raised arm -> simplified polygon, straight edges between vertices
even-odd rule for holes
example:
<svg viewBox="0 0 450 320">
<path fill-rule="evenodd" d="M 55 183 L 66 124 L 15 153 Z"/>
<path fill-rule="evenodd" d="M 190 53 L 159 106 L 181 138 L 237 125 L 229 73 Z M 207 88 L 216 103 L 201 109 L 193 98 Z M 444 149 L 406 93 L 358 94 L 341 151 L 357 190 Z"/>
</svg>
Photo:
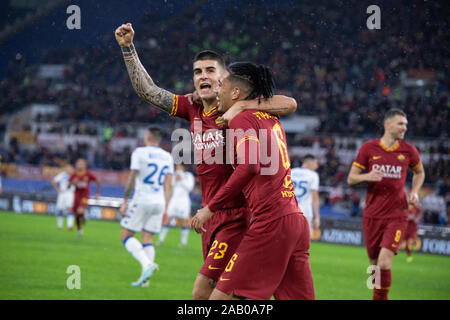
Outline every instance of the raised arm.
<svg viewBox="0 0 450 320">
<path fill-rule="evenodd" d="M 255 109 L 266 112 L 276 115 L 285 115 L 290 114 L 296 111 L 297 107 L 297 103 L 295 99 L 286 96 L 280 95 L 276 95 L 266 100 L 262 99 L 260 101 L 256 100 L 242 100 L 235 103 L 223 116 L 224 120 L 229 122 L 238 114 L 244 110 L 249 109 Z"/>
<path fill-rule="evenodd" d="M 123 24 L 115 30 L 115 36 L 117 41 L 121 48 L 126 67 L 131 81 L 134 88 L 139 97 L 154 105 L 161 110 L 169 113 L 172 111 L 173 101 L 173 94 L 170 92 L 157 86 L 147 72 L 140 61 L 134 46 L 133 43 L 134 31 L 130 22 L 126 24 Z"/>
</svg>

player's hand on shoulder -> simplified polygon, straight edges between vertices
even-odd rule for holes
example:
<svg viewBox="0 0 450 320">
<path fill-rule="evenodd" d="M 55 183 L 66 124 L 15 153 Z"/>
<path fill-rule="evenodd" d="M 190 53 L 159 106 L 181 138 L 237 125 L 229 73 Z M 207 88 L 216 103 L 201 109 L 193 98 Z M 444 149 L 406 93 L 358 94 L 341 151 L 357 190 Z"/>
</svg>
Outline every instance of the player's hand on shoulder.
<svg viewBox="0 0 450 320">
<path fill-rule="evenodd" d="M 115 37 L 117 41 L 120 46 L 125 47 L 129 46 L 133 43 L 134 33 L 135 33 L 130 22 L 126 24 L 123 24 L 116 29 L 115 32 Z"/>
<path fill-rule="evenodd" d="M 195 92 L 187 94 L 185 96 L 188 100 L 191 105 L 194 104 L 202 105 L 202 101 L 197 91 L 193 91 Z"/>
<path fill-rule="evenodd" d="M 238 101 L 229 109 L 224 113 L 222 117 L 226 124 L 228 124 L 234 117 L 240 113 L 245 109 L 243 104 L 241 103 L 246 103 L 243 101 Z"/>
</svg>

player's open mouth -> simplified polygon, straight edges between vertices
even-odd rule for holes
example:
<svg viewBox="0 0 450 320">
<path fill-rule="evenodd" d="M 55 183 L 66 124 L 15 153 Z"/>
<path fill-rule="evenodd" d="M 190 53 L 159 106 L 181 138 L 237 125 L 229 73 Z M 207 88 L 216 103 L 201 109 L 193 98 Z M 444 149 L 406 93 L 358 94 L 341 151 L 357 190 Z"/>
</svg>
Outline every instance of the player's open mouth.
<svg viewBox="0 0 450 320">
<path fill-rule="evenodd" d="M 205 84 L 201 84 L 200 87 L 201 90 L 206 89 L 211 89 L 211 85 L 207 83 L 203 83 Z"/>
</svg>

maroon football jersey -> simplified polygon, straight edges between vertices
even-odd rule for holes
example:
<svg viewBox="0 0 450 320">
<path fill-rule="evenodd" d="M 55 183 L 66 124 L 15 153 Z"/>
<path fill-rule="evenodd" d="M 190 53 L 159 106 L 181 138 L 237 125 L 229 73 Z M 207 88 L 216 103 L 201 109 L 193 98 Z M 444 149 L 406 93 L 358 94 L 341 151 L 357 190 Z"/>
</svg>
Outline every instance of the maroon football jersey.
<svg viewBox="0 0 450 320">
<path fill-rule="evenodd" d="M 75 194 L 74 194 L 76 198 L 88 198 L 89 196 L 89 191 L 90 183 L 93 181 L 97 181 L 98 179 L 93 173 L 88 170 L 83 173 L 80 173 L 76 172 L 71 175 L 69 179 L 69 183 L 71 183 L 76 186 L 75 187 Z"/>
<path fill-rule="evenodd" d="M 368 182 L 367 189 L 366 203 L 364 211 L 364 216 L 372 218 L 397 218 L 406 215 L 408 206 L 404 188 L 407 175 L 407 169 L 410 168 L 413 170 L 417 169 L 421 163 L 419 154 L 416 148 L 403 141 L 397 142 L 393 147 L 389 148 L 383 145 L 380 138 L 366 142 L 362 145 L 353 164 L 369 173 L 374 168 L 381 170 L 383 178 L 378 182 Z"/>
<path fill-rule="evenodd" d="M 215 107 L 206 113 L 201 105 L 195 104 L 192 105 L 186 97 L 179 95 L 174 95 L 174 98 L 171 116 L 176 116 L 190 121 L 190 128 L 195 156 L 194 161 L 199 179 L 202 195 L 202 207 L 206 206 L 208 202 L 212 199 L 217 192 L 227 181 L 233 172 L 233 168 L 230 164 L 226 164 L 225 153 L 225 126 L 223 120 Z M 242 193 L 222 205 L 221 209 L 242 207 L 246 206 L 245 198 Z"/>
<path fill-rule="evenodd" d="M 234 197 L 236 192 L 242 190 L 247 201 L 253 217 L 253 221 L 263 221 L 267 222 L 292 213 L 301 213 L 295 195 L 291 175 L 290 162 L 288 154 L 285 133 L 277 117 L 267 113 L 256 110 L 245 110 L 233 118 L 229 125 L 230 130 L 237 130 L 241 129 L 241 133 L 229 139 L 227 143 L 233 143 L 233 149 L 229 148 L 233 153 L 235 172 L 228 182 L 208 205 L 212 211 L 222 203 L 228 201 Z M 239 169 L 245 167 L 245 172 Z M 253 171 L 250 175 L 247 171 Z"/>
</svg>

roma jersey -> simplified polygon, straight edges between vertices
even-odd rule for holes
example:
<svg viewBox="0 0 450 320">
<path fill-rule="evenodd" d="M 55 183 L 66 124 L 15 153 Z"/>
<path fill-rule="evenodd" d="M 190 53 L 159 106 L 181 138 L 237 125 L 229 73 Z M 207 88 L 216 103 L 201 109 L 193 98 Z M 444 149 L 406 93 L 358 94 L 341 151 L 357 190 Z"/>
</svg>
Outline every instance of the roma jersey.
<svg viewBox="0 0 450 320">
<path fill-rule="evenodd" d="M 69 183 L 71 183 L 76 186 L 75 187 L 75 197 L 78 198 L 89 198 L 89 191 L 90 183 L 93 181 L 98 181 L 97 177 L 91 172 L 88 170 L 81 174 L 77 172 L 73 173 L 69 179 Z"/>
<path fill-rule="evenodd" d="M 398 218 L 406 215 L 406 211 L 408 207 L 406 196 L 404 191 L 404 187 L 407 175 L 407 169 L 410 168 L 413 170 L 417 169 L 421 163 L 419 154 L 416 148 L 403 141 L 399 141 L 393 147 L 388 148 L 382 144 L 381 139 L 377 139 L 366 142 L 362 145 L 353 164 L 354 165 L 368 172 L 376 168 L 382 171 L 382 180 L 378 182 L 367 182 L 367 192 L 364 216 L 372 218 Z"/>
<path fill-rule="evenodd" d="M 236 193 L 242 189 L 251 211 L 254 222 L 261 221 L 268 222 L 289 214 L 301 212 L 298 206 L 291 177 L 290 160 L 288 154 L 285 133 L 277 117 L 265 112 L 250 109 L 242 112 L 233 118 L 229 125 L 230 130 L 229 134 L 233 134 L 233 138 L 230 137 L 227 143 L 233 143 L 231 150 L 234 155 L 234 165 L 236 169 L 229 181 L 207 206 L 213 211 L 223 203 L 234 197 Z M 240 167 L 247 171 L 257 170 L 250 173 L 241 171 Z"/>
<path fill-rule="evenodd" d="M 203 106 L 196 104 L 192 105 L 186 97 L 179 95 L 174 95 L 174 98 L 171 116 L 176 116 L 190 121 L 190 128 L 194 151 L 196 168 L 202 193 L 202 207 L 206 206 L 208 202 L 212 199 L 217 192 L 227 181 L 233 172 L 233 168 L 230 164 L 226 164 L 225 139 L 225 126 L 223 120 L 215 107 L 208 112 L 204 111 Z M 226 203 L 224 203 L 222 209 L 244 207 L 246 206 L 244 195 L 240 194 Z"/>
</svg>

